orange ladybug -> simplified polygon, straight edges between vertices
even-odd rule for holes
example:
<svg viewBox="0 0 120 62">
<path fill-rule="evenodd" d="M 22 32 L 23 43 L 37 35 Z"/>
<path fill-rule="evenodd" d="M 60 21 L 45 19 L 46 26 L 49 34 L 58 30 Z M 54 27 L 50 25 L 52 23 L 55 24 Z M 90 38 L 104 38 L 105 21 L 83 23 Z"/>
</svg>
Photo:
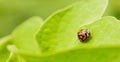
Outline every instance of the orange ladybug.
<svg viewBox="0 0 120 62">
<path fill-rule="evenodd" d="M 82 31 L 81 29 L 79 33 L 78 31 L 78 38 L 83 42 L 89 38 L 90 36 L 90 32 L 86 29 L 82 29 Z"/>
</svg>

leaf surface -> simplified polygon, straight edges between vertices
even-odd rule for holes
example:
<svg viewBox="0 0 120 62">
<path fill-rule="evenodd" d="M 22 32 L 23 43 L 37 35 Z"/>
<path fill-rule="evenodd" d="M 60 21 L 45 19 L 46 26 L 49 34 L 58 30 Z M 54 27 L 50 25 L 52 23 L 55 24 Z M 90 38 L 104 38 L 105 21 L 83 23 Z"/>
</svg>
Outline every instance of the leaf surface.
<svg viewBox="0 0 120 62">
<path fill-rule="evenodd" d="M 33 17 L 29 19 L 15 29 L 12 34 L 12 42 L 15 46 L 16 44 L 16 47 L 22 51 L 32 53 L 39 54 L 40 53 L 40 49 L 37 42 L 35 38 L 35 35 L 38 30 L 40 27 L 42 23 L 42 19 L 38 17 Z"/>
<path fill-rule="evenodd" d="M 11 36 L 7 36 L 0 39 L 0 62 L 6 62 L 6 61 L 8 58 L 10 54 L 10 53 L 7 49 L 6 45 L 10 43 Z"/>
<path fill-rule="evenodd" d="M 120 60 L 120 53 L 119 55 L 120 49 L 120 30 L 119 32 L 120 28 L 120 21 L 113 17 L 109 16 L 105 17 L 103 17 L 103 18 L 92 23 L 87 25 L 81 26 L 80 29 L 88 29 L 90 31 L 92 38 L 86 43 L 81 43 L 80 46 L 75 47 L 71 49 L 67 50 L 60 51 L 56 53 L 52 53 L 52 55 L 50 52 L 45 54 L 39 55 L 32 55 L 24 53 L 18 52 L 15 53 L 18 54 L 24 58 L 25 58 L 27 62 L 40 62 L 38 61 L 43 62 L 119 62 Z M 79 41 L 79 39 L 75 39 L 78 41 Z"/>
<path fill-rule="evenodd" d="M 50 16 L 42 26 L 36 37 L 37 41 L 38 41 L 40 46 L 42 50 L 42 52 L 48 52 L 48 51 L 50 52 L 62 50 L 69 49 L 73 47 L 77 46 L 81 43 L 80 42 L 76 42 L 77 36 L 77 32 L 79 27 L 90 23 L 95 21 L 100 18 L 103 14 L 107 5 L 108 1 L 106 0 L 81 0 L 81 1 L 74 4 L 70 6 L 69 7 L 59 11 Z"/>
</svg>

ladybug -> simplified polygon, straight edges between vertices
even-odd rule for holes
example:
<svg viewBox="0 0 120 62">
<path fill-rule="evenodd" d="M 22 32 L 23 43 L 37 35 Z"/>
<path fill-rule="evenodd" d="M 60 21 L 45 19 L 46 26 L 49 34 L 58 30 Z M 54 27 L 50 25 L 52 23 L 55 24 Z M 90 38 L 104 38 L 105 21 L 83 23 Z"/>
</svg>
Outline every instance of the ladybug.
<svg viewBox="0 0 120 62">
<path fill-rule="evenodd" d="M 80 41 L 84 42 L 86 40 L 90 38 L 90 32 L 86 29 L 81 29 L 78 33 L 78 37 Z"/>
</svg>

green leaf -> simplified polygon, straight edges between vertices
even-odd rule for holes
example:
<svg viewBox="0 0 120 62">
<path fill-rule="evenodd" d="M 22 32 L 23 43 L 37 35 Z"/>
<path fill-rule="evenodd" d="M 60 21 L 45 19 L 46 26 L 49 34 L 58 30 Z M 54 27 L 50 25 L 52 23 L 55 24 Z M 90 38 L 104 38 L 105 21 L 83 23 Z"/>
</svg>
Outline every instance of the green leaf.
<svg viewBox="0 0 120 62">
<path fill-rule="evenodd" d="M 94 48 L 90 49 L 92 48 L 81 49 L 83 48 L 69 51 L 62 53 L 64 52 L 61 53 L 49 56 L 43 56 L 45 57 L 37 56 L 25 55 L 21 55 L 28 61 L 26 62 L 119 62 L 120 60 L 120 56 L 119 51 L 120 53 L 120 48 Z"/>
<path fill-rule="evenodd" d="M 29 19 L 25 22 L 19 26 L 13 31 L 12 36 L 12 43 L 15 45 L 17 45 L 15 46 L 23 52 L 28 52 L 26 53 L 30 52 L 29 53 L 39 54 L 40 53 L 40 49 L 36 40 L 35 39 L 35 35 L 38 30 L 40 27 L 42 23 L 42 19 L 38 17 L 33 17 Z"/>
<path fill-rule="evenodd" d="M 24 60 L 25 59 L 21 57 L 16 55 L 11 55 L 13 56 L 9 58 L 8 62 L 27 62 Z"/>
<path fill-rule="evenodd" d="M 0 52 L 5 48 L 3 47 L 7 47 L 5 46 L 10 43 L 11 38 L 10 34 L 9 36 L 4 37 L 0 39 Z"/>
<path fill-rule="evenodd" d="M 120 21 L 113 17 L 108 16 L 110 17 L 105 17 L 99 20 L 98 20 L 93 23 L 80 27 L 80 29 L 88 29 L 91 33 L 92 38 L 87 42 L 89 43 L 81 43 L 79 47 L 76 47 L 69 50 L 65 50 L 61 52 L 53 53 L 54 54 L 49 53 L 40 55 L 30 55 L 26 53 L 15 52 L 18 54 L 24 58 L 25 58 L 27 62 L 119 62 L 120 60 L 120 53 L 119 55 L 120 49 L 120 34 L 119 36 L 120 32 Z M 79 41 L 78 39 L 75 40 Z"/>
<path fill-rule="evenodd" d="M 109 16 L 107 17 L 105 17 L 100 20 L 88 25 L 84 26 L 83 26 L 79 29 L 88 29 L 91 33 L 91 39 L 87 42 L 89 43 L 84 44 L 83 42 L 81 45 L 86 45 L 88 47 L 100 47 L 98 46 L 107 47 L 119 47 L 120 43 L 120 34 L 119 36 L 120 32 L 119 29 L 120 31 L 120 21 L 113 17 Z M 79 41 L 78 39 L 77 41 Z"/>
<path fill-rule="evenodd" d="M 7 48 L 10 52 L 10 55 L 8 59 L 7 58 L 7 62 L 26 62 L 26 60 L 19 55 L 18 55 L 14 52 L 18 52 L 18 49 L 19 51 L 19 52 L 23 53 L 21 52 L 26 53 L 26 52 L 21 51 L 17 48 L 16 47 L 15 45 L 8 45 Z"/>
<path fill-rule="evenodd" d="M 6 46 L 0 53 L 0 62 L 6 62 L 6 61 L 8 58 L 10 54 L 11 53 L 7 50 Z"/>
<path fill-rule="evenodd" d="M 77 33 L 79 27 L 85 25 L 94 21 L 100 18 L 103 14 L 107 5 L 108 1 L 106 0 L 81 0 L 81 1 L 74 4 L 70 6 L 69 7 L 59 11 L 55 13 L 47 19 L 45 23 L 42 26 L 36 37 L 42 50 L 42 52 L 53 51 L 63 50 L 71 48 L 79 45 L 80 43 L 76 41 L 77 37 L 76 33 Z"/>
<path fill-rule="evenodd" d="M 6 37 L 0 39 L 0 62 L 6 62 L 6 61 L 8 58 L 10 54 L 11 53 L 7 50 L 6 45 L 9 44 L 11 37 L 10 36 L 6 36 Z"/>
</svg>

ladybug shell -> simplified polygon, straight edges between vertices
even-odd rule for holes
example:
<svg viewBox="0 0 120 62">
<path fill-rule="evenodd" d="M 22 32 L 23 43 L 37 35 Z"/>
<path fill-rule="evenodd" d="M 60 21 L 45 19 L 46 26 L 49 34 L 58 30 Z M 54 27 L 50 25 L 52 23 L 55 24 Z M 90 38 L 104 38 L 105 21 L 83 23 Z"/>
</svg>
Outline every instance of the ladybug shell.
<svg viewBox="0 0 120 62">
<path fill-rule="evenodd" d="M 88 37 L 90 37 L 90 32 L 86 29 L 82 29 L 82 31 L 81 29 L 79 33 L 78 31 L 78 37 L 82 42 L 86 40 L 87 40 Z"/>
</svg>

